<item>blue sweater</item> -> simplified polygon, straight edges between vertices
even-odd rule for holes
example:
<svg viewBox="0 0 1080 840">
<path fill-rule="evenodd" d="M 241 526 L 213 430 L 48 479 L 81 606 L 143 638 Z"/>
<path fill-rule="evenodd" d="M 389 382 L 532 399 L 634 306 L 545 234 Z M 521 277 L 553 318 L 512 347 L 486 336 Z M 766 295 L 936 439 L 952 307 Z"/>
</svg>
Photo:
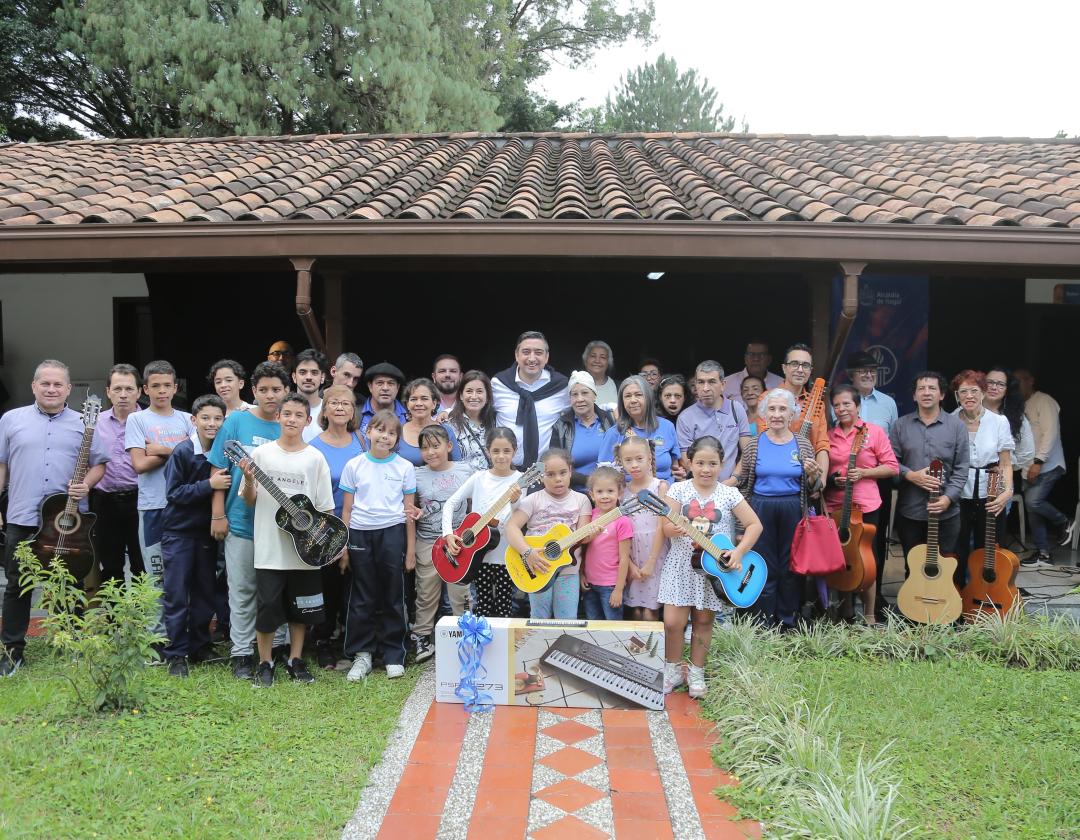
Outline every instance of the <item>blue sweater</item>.
<svg viewBox="0 0 1080 840">
<path fill-rule="evenodd" d="M 193 441 L 188 439 L 175 446 L 165 466 L 166 497 L 168 503 L 162 515 L 162 532 L 209 532 L 211 513 L 212 491 L 209 481 L 211 466 L 204 453 L 195 454 Z"/>
</svg>

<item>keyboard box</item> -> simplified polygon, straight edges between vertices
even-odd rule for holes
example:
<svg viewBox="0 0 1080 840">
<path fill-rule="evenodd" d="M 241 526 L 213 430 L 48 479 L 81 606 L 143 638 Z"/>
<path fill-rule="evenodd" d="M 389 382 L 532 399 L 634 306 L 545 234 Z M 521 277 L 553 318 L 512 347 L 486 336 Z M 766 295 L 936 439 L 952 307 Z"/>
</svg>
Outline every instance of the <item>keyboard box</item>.
<svg viewBox="0 0 1080 840">
<path fill-rule="evenodd" d="M 641 621 L 596 621 L 546 619 L 490 618 L 493 641 L 484 647 L 481 663 L 487 672 L 476 684 L 495 704 L 553 708 L 663 709 L 662 690 L 664 643 L 662 622 Z M 455 692 L 460 682 L 459 643 L 462 635 L 455 617 L 443 617 L 435 629 L 436 661 L 436 701 L 451 703 L 464 702 Z"/>
</svg>

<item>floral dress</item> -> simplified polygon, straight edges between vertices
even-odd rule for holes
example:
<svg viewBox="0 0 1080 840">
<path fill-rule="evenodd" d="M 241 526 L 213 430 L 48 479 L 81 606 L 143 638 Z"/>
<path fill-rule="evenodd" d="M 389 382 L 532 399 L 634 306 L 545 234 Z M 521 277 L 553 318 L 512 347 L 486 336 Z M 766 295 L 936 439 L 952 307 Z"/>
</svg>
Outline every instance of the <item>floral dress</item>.
<svg viewBox="0 0 1080 840">
<path fill-rule="evenodd" d="M 696 546 L 689 537 L 680 536 L 671 541 L 660 578 L 659 599 L 661 603 L 717 611 L 723 605 L 704 575 L 694 570 L 690 561 Z M 690 479 L 672 485 L 667 495 L 681 504 L 681 511 L 696 526 L 711 536 L 721 532 L 733 540 L 736 520 L 732 510 L 745 499 L 734 487 L 718 484 L 711 495 L 701 498 Z"/>
<path fill-rule="evenodd" d="M 639 607 L 654 610 L 659 609 L 659 597 L 660 577 L 666 555 L 669 549 L 669 541 L 664 539 L 652 575 L 644 581 L 636 580 L 630 581 L 625 588 L 623 602 L 627 607 Z M 634 527 L 634 534 L 631 550 L 631 560 L 639 569 L 645 565 L 651 552 L 656 532 L 661 526 L 661 519 L 650 511 L 642 509 L 630 516 Z M 662 480 L 654 477 L 647 489 L 658 495 Z"/>
</svg>

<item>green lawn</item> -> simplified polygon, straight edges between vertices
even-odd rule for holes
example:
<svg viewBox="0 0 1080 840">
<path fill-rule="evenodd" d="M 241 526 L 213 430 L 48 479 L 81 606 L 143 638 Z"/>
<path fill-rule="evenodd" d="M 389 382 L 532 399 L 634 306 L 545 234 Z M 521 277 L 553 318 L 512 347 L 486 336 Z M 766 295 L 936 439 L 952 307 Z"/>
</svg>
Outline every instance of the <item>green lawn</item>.
<svg viewBox="0 0 1080 840">
<path fill-rule="evenodd" d="M 852 762 L 859 749 L 872 754 L 890 739 L 900 790 L 897 810 L 916 830 L 913 836 L 924 838 L 980 838 L 1007 836 L 1027 838 L 1079 838 L 1080 828 L 1080 672 L 1030 671 L 964 660 L 940 662 L 864 662 L 834 659 L 800 661 L 796 674 L 804 696 L 817 708 L 832 704 L 832 731 L 840 736 L 844 756 Z"/>
<path fill-rule="evenodd" d="M 418 672 L 411 668 L 403 679 L 390 682 L 380 670 L 361 685 L 347 684 L 343 674 L 319 672 L 314 686 L 292 685 L 279 667 L 274 688 L 260 691 L 236 680 L 224 665 L 197 666 L 188 680 L 170 679 L 161 667 L 150 669 L 150 702 L 136 714 L 94 716 L 76 710 L 62 665 L 51 658 L 39 640 L 27 648 L 31 666 L 0 686 L 0 838 L 180 837 L 197 838 L 327 838 L 337 836 L 355 808 L 370 767 L 377 761 Z"/>
</svg>

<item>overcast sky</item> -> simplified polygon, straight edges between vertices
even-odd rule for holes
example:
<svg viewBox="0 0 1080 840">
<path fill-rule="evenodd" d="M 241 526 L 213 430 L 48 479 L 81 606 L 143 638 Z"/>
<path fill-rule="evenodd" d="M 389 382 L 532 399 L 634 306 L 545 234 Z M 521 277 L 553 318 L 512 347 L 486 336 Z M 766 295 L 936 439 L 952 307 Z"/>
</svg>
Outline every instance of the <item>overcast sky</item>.
<svg viewBox="0 0 1080 840">
<path fill-rule="evenodd" d="M 951 0 L 861 0 L 734 2 L 727 0 L 656 0 L 655 43 L 646 48 L 635 42 L 597 55 L 590 67 L 573 70 L 557 66 L 542 82 L 550 97 L 564 103 L 584 96 L 584 105 L 599 105 L 624 72 L 665 52 L 677 60 L 680 70 L 695 68 L 711 82 L 728 114 L 747 118 L 752 132 L 783 133 L 1052 137 L 1062 128 L 1071 136 L 1080 134 L 1080 48 L 1080 0 L 1029 0 L 1022 2 Z"/>
</svg>

